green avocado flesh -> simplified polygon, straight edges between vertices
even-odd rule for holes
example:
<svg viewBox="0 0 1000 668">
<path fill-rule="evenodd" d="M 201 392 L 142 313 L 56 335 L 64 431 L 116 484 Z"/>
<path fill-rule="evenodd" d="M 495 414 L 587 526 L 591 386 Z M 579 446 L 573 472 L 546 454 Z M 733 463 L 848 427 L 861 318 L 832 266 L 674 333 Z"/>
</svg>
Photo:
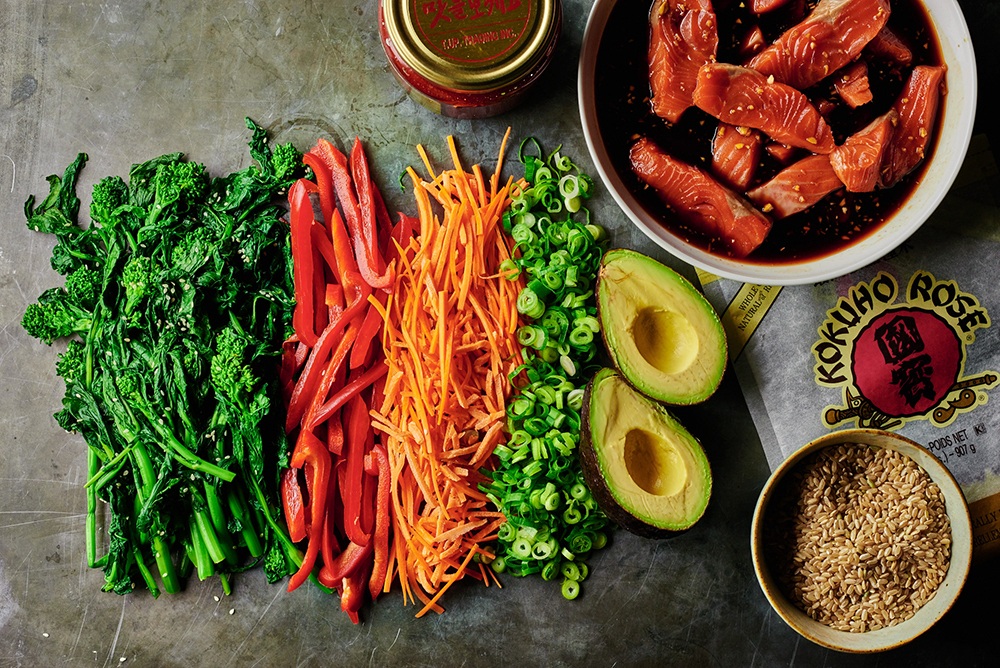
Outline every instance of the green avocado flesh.
<svg viewBox="0 0 1000 668">
<path fill-rule="evenodd" d="M 625 529 L 644 536 L 663 537 L 689 528 L 702 516 L 710 499 L 712 479 L 708 460 L 698 441 L 660 404 L 639 393 L 615 371 L 605 368 L 597 372 L 588 386 L 585 404 L 585 426 L 580 448 L 580 459 L 585 478 L 596 500 L 608 516 Z"/>
<path fill-rule="evenodd" d="M 677 272 L 649 257 L 631 250 L 620 249 L 607 252 L 601 261 L 596 290 L 602 332 L 608 352 L 619 372 L 643 394 L 668 404 L 687 405 L 704 401 L 717 389 L 726 367 L 727 349 L 725 334 L 717 314 L 702 294 Z"/>
</svg>

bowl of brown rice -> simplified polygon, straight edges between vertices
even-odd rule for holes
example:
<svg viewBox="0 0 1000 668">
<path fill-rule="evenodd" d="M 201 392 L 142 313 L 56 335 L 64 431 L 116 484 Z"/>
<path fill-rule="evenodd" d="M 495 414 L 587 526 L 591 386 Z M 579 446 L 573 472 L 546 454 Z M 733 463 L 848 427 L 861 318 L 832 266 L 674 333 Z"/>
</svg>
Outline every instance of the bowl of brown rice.
<svg viewBox="0 0 1000 668">
<path fill-rule="evenodd" d="M 878 652 L 905 644 L 931 627 L 950 609 L 966 581 L 972 554 L 971 522 L 965 498 L 953 476 L 928 449 L 900 435 L 879 430 L 853 429 L 829 433 L 801 448 L 774 471 L 761 492 L 753 516 L 751 540 L 753 563 L 762 590 L 777 613 L 795 630 L 816 644 L 845 652 Z"/>
</svg>

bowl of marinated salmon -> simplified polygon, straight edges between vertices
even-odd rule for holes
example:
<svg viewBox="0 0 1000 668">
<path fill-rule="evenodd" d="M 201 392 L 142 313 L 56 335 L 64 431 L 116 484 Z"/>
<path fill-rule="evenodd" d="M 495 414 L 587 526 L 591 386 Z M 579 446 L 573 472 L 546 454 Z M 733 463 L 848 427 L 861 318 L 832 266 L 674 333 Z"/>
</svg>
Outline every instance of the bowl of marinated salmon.
<svg viewBox="0 0 1000 668">
<path fill-rule="evenodd" d="M 976 64 L 966 22 L 955 0 L 804 0 L 652 0 L 648 3 L 596 0 L 589 17 L 580 57 L 578 86 L 583 131 L 598 174 L 621 208 L 647 236 L 680 259 L 717 276 L 771 286 L 812 283 L 840 276 L 880 259 L 913 234 L 942 202 L 960 170 L 970 141 L 976 106 Z"/>
</svg>

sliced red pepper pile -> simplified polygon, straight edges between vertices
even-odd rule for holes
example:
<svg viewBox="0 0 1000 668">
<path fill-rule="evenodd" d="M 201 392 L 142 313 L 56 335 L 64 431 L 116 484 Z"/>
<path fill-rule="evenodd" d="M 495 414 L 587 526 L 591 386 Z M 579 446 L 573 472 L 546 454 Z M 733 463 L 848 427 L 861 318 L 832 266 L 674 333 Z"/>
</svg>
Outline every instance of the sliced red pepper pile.
<svg viewBox="0 0 1000 668">
<path fill-rule="evenodd" d="M 384 307 L 393 289 L 397 247 L 407 247 L 415 222 L 403 214 L 394 227 L 371 176 L 360 140 L 356 139 L 348 157 L 323 138 L 302 158 L 315 174 L 315 182 L 300 178 L 289 191 L 291 239 L 296 306 L 293 318 L 294 334 L 285 343 L 281 366 L 281 380 L 287 415 L 286 430 L 294 444 L 289 467 L 281 474 L 281 490 L 287 526 L 294 542 L 306 541 L 304 562 L 288 583 L 291 592 L 312 576 L 321 585 L 340 594 L 342 608 L 356 624 L 366 588 L 374 600 L 386 585 L 390 544 L 390 461 L 369 419 L 369 409 L 382 403 L 387 368 L 381 342 L 382 322 L 378 306 Z"/>
</svg>

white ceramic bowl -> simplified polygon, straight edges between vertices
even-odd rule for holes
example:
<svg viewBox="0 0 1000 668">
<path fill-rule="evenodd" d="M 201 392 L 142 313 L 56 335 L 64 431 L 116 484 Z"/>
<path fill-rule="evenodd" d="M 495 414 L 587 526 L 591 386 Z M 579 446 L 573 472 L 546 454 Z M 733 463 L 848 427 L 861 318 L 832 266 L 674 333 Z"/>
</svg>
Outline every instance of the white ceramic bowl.
<svg viewBox="0 0 1000 668">
<path fill-rule="evenodd" d="M 946 79 L 948 92 L 939 111 L 943 116 L 937 146 L 920 184 L 905 204 L 878 230 L 855 244 L 830 255 L 796 264 L 782 265 L 753 264 L 709 254 L 671 233 L 639 205 L 614 167 L 602 138 L 595 107 L 595 65 L 609 16 L 618 0 L 596 0 L 588 20 L 579 62 L 578 87 L 582 126 L 589 150 L 602 180 L 624 212 L 647 236 L 680 259 L 716 275 L 763 285 L 785 285 L 811 283 L 843 275 L 878 260 L 913 234 L 933 212 L 949 190 L 964 160 L 971 136 L 977 97 L 976 65 L 967 25 L 956 0 L 925 0 L 925 6 L 938 35 L 942 57 L 948 68 Z M 622 40 L 627 36 L 611 35 L 609 39 Z"/>
<path fill-rule="evenodd" d="M 845 652 L 864 653 L 878 652 L 900 646 L 914 639 L 935 624 L 950 608 L 958 596 L 967 578 L 972 556 L 972 528 L 967 504 L 959 486 L 951 474 L 932 453 L 913 441 L 892 432 L 861 429 L 850 429 L 830 433 L 804 446 L 785 461 L 771 476 L 763 488 L 754 511 L 751 534 L 752 557 L 759 584 L 774 609 L 784 621 L 804 637 L 819 645 Z M 952 539 L 950 565 L 946 576 L 934 597 L 920 608 L 911 618 L 894 626 L 861 633 L 839 631 L 814 620 L 797 608 L 782 592 L 768 568 L 764 554 L 764 532 L 768 519 L 768 508 L 780 480 L 807 456 L 823 448 L 841 443 L 861 443 L 898 451 L 908 456 L 923 468 L 942 491 L 951 525 Z"/>
</svg>

